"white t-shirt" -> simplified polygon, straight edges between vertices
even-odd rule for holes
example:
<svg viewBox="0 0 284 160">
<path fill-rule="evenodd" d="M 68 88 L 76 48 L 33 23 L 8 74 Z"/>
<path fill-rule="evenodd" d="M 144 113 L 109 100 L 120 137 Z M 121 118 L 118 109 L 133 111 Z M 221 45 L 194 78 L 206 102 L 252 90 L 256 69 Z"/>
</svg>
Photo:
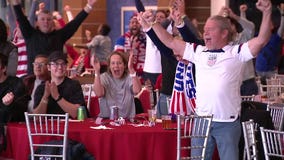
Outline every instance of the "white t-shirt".
<svg viewBox="0 0 284 160">
<path fill-rule="evenodd" d="M 146 46 L 145 59 L 143 71 L 145 72 L 152 73 L 161 73 L 162 69 L 161 64 L 161 57 L 160 52 L 152 41 L 147 34 L 146 39 Z"/>
<path fill-rule="evenodd" d="M 237 45 L 233 46 L 229 45 L 223 47 L 224 52 L 214 53 L 210 52 L 206 52 L 207 48 L 204 46 L 198 45 L 195 49 L 193 44 L 186 43 L 186 47 L 184 53 L 184 59 L 188 60 L 194 63 L 196 67 L 196 113 L 199 115 L 208 115 L 213 114 L 213 121 L 226 122 L 231 122 L 236 120 L 240 112 L 241 106 L 240 90 L 240 86 L 242 81 L 242 73 L 245 62 L 253 58 L 246 42 L 242 45 Z"/>
</svg>

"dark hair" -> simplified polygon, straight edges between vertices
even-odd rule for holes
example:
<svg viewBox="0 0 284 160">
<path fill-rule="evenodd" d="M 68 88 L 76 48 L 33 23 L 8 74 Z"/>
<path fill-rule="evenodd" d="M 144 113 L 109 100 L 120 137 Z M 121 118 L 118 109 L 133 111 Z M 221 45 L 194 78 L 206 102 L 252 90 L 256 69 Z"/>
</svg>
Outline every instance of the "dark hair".
<svg viewBox="0 0 284 160">
<path fill-rule="evenodd" d="M 48 59 L 48 56 L 43 54 L 39 54 L 35 56 L 35 60 L 37 58 L 44 58 Z"/>
<path fill-rule="evenodd" d="M 51 53 L 48 58 L 48 59 L 49 64 L 51 62 L 55 62 L 60 59 L 64 61 L 66 63 L 68 63 L 67 58 L 67 56 L 64 52 L 60 51 L 55 51 L 51 52 Z"/>
<path fill-rule="evenodd" d="M 110 26 L 106 24 L 102 24 L 98 27 L 100 27 L 99 31 L 99 35 L 100 34 L 104 36 L 107 36 L 111 30 Z"/>
<path fill-rule="evenodd" d="M 107 72 L 111 75 L 112 75 L 110 69 L 110 60 L 113 55 L 117 55 L 121 57 L 125 67 L 125 69 L 122 77 L 125 77 L 128 73 L 128 59 L 126 55 L 128 54 L 124 52 L 115 51 L 111 53 L 111 54 L 107 59 L 107 63 L 108 67 Z"/>
<path fill-rule="evenodd" d="M 164 14 L 166 18 L 167 16 L 168 18 L 168 15 L 166 11 L 167 10 L 164 10 L 160 9 L 156 11 L 156 14 L 159 13 L 159 12 Z"/>
<path fill-rule="evenodd" d="M 2 53 L 0 53 L 0 67 L 2 68 L 7 66 L 8 64 L 8 56 L 7 56 Z"/>
<path fill-rule="evenodd" d="M 230 17 L 226 17 L 230 20 L 231 24 L 233 24 L 234 25 L 238 33 L 239 33 L 244 29 L 242 27 L 236 19 Z"/>
<path fill-rule="evenodd" d="M 281 14 L 278 8 L 274 7 L 272 8 L 271 21 L 273 25 L 272 33 L 276 33 L 280 25 L 281 18 Z"/>
<path fill-rule="evenodd" d="M 5 23 L 1 18 L 0 21 L 0 44 L 2 42 L 6 42 L 8 37 L 7 32 L 7 27 Z"/>
</svg>

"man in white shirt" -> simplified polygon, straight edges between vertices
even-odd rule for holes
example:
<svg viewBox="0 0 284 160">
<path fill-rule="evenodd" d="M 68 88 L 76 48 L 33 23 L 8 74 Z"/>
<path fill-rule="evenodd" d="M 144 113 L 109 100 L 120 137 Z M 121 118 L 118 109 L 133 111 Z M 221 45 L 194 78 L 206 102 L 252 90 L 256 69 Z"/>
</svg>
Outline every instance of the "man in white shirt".
<svg viewBox="0 0 284 160">
<path fill-rule="evenodd" d="M 153 17 L 151 12 L 144 12 L 139 15 L 139 20 L 142 25 L 149 25 L 149 29 L 153 29 L 162 42 L 168 47 L 172 49 L 177 57 L 193 62 L 196 67 L 196 115 L 213 115 L 213 120 L 206 150 L 205 159 L 212 159 L 213 152 L 216 144 L 217 144 L 220 159 L 238 160 L 239 158 L 238 146 L 241 133 L 241 127 L 239 117 L 241 106 L 240 90 L 242 70 L 245 63 L 257 55 L 260 50 L 268 42 L 270 35 L 271 12 L 272 8 L 270 0 L 259 0 L 256 4 L 257 8 L 263 13 L 262 22 L 258 36 L 245 43 L 236 45 L 230 45 L 229 43 L 232 39 L 231 25 L 227 19 L 221 16 L 213 16 L 208 19 L 204 27 L 203 37 L 205 42 L 205 46 L 198 45 L 191 43 L 187 43 L 181 40 L 175 39 L 160 25 L 156 23 L 152 23 Z M 182 24 L 178 23 L 177 27 L 183 26 Z M 201 142 L 190 142 L 193 143 L 203 143 Z M 190 153 L 195 155 L 196 153 Z"/>
</svg>

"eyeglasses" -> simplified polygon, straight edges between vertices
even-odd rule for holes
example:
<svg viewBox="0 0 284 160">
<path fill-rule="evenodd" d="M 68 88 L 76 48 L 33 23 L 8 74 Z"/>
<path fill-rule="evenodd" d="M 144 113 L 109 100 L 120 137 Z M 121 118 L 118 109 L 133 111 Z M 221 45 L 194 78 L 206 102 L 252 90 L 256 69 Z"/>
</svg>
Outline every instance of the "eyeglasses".
<svg viewBox="0 0 284 160">
<path fill-rule="evenodd" d="M 50 65 L 52 65 L 56 67 L 60 67 L 58 66 L 64 67 L 68 64 L 65 63 L 50 63 Z"/>
<path fill-rule="evenodd" d="M 35 62 L 34 61 L 33 66 L 38 67 L 42 67 L 46 65 L 46 63 L 39 63 Z"/>
</svg>

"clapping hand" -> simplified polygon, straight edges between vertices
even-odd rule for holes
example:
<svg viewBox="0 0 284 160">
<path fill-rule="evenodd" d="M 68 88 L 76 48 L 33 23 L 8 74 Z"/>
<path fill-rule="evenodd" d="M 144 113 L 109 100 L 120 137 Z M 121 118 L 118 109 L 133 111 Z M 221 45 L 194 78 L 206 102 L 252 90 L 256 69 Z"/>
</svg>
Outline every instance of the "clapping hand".
<svg viewBox="0 0 284 160">
<path fill-rule="evenodd" d="M 44 99 L 47 99 L 50 95 L 50 83 L 51 82 L 47 81 L 45 83 L 44 96 L 43 94 Z"/>
<path fill-rule="evenodd" d="M 58 88 L 56 84 L 54 83 L 56 82 L 51 82 L 49 88 L 50 86 L 50 93 L 52 97 L 52 98 L 56 100 L 59 96 Z"/>
<path fill-rule="evenodd" d="M 7 93 L 2 99 L 2 103 L 7 106 L 11 104 L 13 102 L 14 98 L 14 94 L 11 92 Z"/>
</svg>

